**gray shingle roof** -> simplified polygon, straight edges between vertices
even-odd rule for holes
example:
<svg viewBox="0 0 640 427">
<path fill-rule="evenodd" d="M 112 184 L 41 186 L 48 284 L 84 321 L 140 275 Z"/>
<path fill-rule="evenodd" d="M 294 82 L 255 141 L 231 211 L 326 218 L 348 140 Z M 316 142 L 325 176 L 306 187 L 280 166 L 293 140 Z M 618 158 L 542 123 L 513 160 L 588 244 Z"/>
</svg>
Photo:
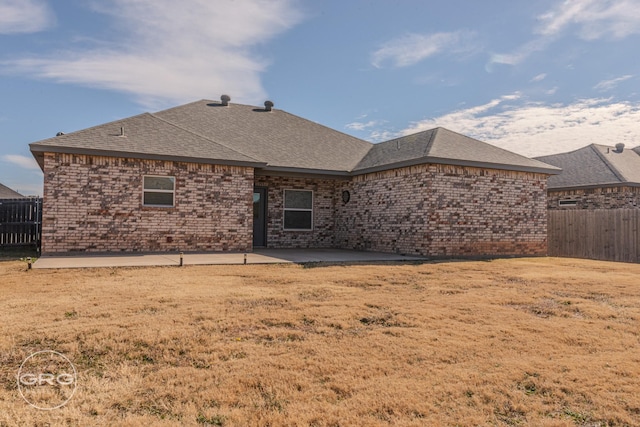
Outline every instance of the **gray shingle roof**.
<svg viewBox="0 0 640 427">
<path fill-rule="evenodd" d="M 556 168 L 453 132 L 440 128 L 378 144 L 373 144 L 277 109 L 267 111 L 263 108 L 231 103 L 227 107 L 216 101 L 203 100 L 151 114 L 147 113 L 33 143 L 30 148 L 42 167 L 43 152 L 60 152 L 190 161 L 208 163 L 241 164 L 273 171 L 292 171 L 346 175 L 410 164 L 433 162 L 551 173 L 557 173 Z M 124 126 L 124 136 L 119 135 Z"/>
<path fill-rule="evenodd" d="M 560 173 L 559 169 L 539 161 L 531 159 L 443 128 L 436 128 L 374 145 L 369 152 L 356 167 L 356 171 L 363 171 L 387 169 L 391 166 L 396 165 L 427 163 L 439 163 L 454 164 L 466 166 L 475 166 L 490 167 L 500 169 L 534 171 L 546 173 Z"/>
<path fill-rule="evenodd" d="M 242 154 L 221 144 L 192 132 L 187 131 L 152 114 L 146 113 L 140 115 L 40 141 L 31 145 L 31 152 L 45 152 L 49 151 L 58 152 L 129 156 L 133 157 L 182 158 L 186 160 L 202 161 L 221 160 L 225 163 L 253 163 L 260 166 L 263 162 Z M 124 127 L 124 137 L 120 134 Z"/>
<path fill-rule="evenodd" d="M 0 199 L 9 199 L 22 198 L 26 198 L 23 195 L 11 189 L 0 183 Z"/>
<path fill-rule="evenodd" d="M 367 142 L 280 110 L 274 109 L 268 112 L 261 108 L 231 103 L 227 106 L 221 106 L 218 102 L 208 101 L 201 101 L 159 112 L 155 115 L 189 130 L 221 142 L 237 151 L 265 162 L 271 168 L 307 169 L 329 171 L 349 171 L 369 149 L 371 144 Z"/>
<path fill-rule="evenodd" d="M 591 144 L 591 145 L 569 152 L 535 158 L 541 161 L 562 168 L 562 174 L 551 177 L 548 181 L 548 189 L 554 189 L 580 187 L 588 187 L 611 186 L 623 184 L 628 185 L 640 185 L 640 155 L 636 150 L 624 149 L 620 152 L 616 148 L 603 145 Z"/>
</svg>

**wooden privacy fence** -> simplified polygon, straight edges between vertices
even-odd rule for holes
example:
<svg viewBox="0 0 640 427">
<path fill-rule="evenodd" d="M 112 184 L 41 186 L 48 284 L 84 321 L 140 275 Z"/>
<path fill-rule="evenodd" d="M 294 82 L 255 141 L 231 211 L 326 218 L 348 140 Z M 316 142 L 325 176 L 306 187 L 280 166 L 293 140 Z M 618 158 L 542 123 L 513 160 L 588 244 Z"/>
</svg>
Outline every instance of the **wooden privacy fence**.
<svg viewBox="0 0 640 427">
<path fill-rule="evenodd" d="M 640 209 L 609 209 L 587 210 L 569 210 L 548 210 L 548 255 L 553 256 L 570 257 L 629 262 L 640 262 Z"/>
<path fill-rule="evenodd" d="M 23 199 L 0 199 L 0 249 L 20 247 L 33 247 L 39 251 L 41 242 L 42 202 L 42 198 L 25 198 Z"/>
</svg>

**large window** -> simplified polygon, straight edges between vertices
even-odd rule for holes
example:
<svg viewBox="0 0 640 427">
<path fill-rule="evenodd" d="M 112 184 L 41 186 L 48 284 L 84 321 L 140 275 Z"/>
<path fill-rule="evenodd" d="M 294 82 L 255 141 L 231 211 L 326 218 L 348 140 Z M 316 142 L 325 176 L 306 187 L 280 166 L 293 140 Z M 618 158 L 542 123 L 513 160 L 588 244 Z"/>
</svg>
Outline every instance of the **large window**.
<svg viewBox="0 0 640 427">
<path fill-rule="evenodd" d="M 284 190 L 284 230 L 312 230 L 313 226 L 313 192 L 308 190 Z"/>
<path fill-rule="evenodd" d="M 174 207 L 175 177 L 165 176 L 143 176 L 143 206 L 168 207 Z"/>
</svg>

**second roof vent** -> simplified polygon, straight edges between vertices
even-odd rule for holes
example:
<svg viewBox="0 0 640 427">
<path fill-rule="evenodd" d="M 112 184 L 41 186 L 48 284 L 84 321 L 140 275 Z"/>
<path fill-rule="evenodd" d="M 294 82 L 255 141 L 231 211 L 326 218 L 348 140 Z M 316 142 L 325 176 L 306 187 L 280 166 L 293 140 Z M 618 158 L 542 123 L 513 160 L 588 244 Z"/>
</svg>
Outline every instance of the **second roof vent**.
<svg viewBox="0 0 640 427">
<path fill-rule="evenodd" d="M 272 111 L 273 105 L 275 104 L 271 101 L 268 100 L 264 102 L 265 110 L 266 111 Z"/>
<path fill-rule="evenodd" d="M 625 145 L 624 143 L 617 143 L 615 146 L 617 152 L 622 153 L 624 149 Z"/>
<path fill-rule="evenodd" d="M 221 105 L 226 106 L 228 106 L 231 99 L 228 95 L 222 95 L 221 98 Z"/>
</svg>

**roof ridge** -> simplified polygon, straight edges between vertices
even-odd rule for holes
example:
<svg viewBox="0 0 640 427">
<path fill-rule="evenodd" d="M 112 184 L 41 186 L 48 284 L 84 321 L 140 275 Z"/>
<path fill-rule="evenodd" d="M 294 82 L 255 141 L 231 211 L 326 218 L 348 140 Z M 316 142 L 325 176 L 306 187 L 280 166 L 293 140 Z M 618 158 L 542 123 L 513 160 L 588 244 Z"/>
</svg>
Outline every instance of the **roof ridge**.
<svg viewBox="0 0 640 427">
<path fill-rule="evenodd" d="M 325 125 L 320 123 L 294 114 L 282 109 L 278 109 L 279 112 L 286 114 L 295 118 L 308 121 L 337 133 L 341 134 L 353 139 L 369 144 L 366 152 L 360 157 L 355 159 L 355 161 L 346 172 L 351 172 L 357 168 L 360 163 L 366 156 L 369 152 L 376 144 L 354 136 L 342 131 L 335 129 L 329 127 Z"/>
<path fill-rule="evenodd" d="M 536 162 L 543 163 L 544 162 L 535 158 L 526 156 L 522 154 L 501 147 L 493 144 L 489 142 L 481 140 L 477 138 L 463 134 L 459 132 L 440 126 L 434 128 L 438 134 L 440 131 L 444 131 L 475 142 L 475 143 L 479 143 L 484 146 L 489 147 L 493 150 L 497 150 L 502 153 L 510 155 L 514 155 L 520 158 L 528 160 L 532 160 Z M 435 138 L 434 136 L 433 142 L 435 142 Z"/>
<path fill-rule="evenodd" d="M 459 132 L 446 128 L 440 126 L 434 129 L 443 130 L 454 134 L 464 138 L 470 139 L 474 141 L 485 145 L 501 151 L 507 153 L 522 157 L 523 158 L 536 160 L 534 158 L 528 157 L 510 150 L 506 149 L 490 143 L 468 135 L 463 134 Z"/>
<path fill-rule="evenodd" d="M 425 147 L 423 154 L 425 156 L 427 156 L 430 151 L 432 147 L 439 130 L 442 127 L 438 127 L 431 129 L 432 133 L 431 132 L 430 138 Z M 424 132 L 429 131 L 428 129 Z"/>
<path fill-rule="evenodd" d="M 558 156 L 562 156 L 574 153 L 582 150 L 586 150 L 589 149 L 590 145 L 586 145 L 570 151 L 544 155 L 532 157 L 532 158 L 537 160 L 544 161 L 543 159 L 552 158 L 554 158 Z"/>
<path fill-rule="evenodd" d="M 210 103 L 216 102 L 220 102 L 208 99 L 201 99 L 195 101 L 189 102 L 185 104 L 182 104 L 164 109 L 155 112 L 150 114 L 157 114 L 166 112 L 182 108 L 190 105 L 195 104 L 202 102 L 212 102 Z"/>
<path fill-rule="evenodd" d="M 155 113 L 149 113 L 152 117 L 165 123 L 169 125 L 179 129 L 185 132 L 190 133 L 206 140 L 212 142 L 228 149 L 236 153 L 247 157 L 248 158 L 260 163 L 265 163 L 263 160 L 257 159 L 245 153 L 241 152 L 234 148 L 229 147 L 229 146 L 212 139 L 201 134 L 185 128 L 181 126 L 163 118 L 156 116 Z M 168 111 L 167 109 L 162 111 Z"/>
<path fill-rule="evenodd" d="M 589 146 L 604 163 L 620 182 L 625 182 L 629 181 L 603 154 L 596 148 L 597 144 L 591 144 Z M 612 147 L 607 147 L 610 148 Z"/>
</svg>

